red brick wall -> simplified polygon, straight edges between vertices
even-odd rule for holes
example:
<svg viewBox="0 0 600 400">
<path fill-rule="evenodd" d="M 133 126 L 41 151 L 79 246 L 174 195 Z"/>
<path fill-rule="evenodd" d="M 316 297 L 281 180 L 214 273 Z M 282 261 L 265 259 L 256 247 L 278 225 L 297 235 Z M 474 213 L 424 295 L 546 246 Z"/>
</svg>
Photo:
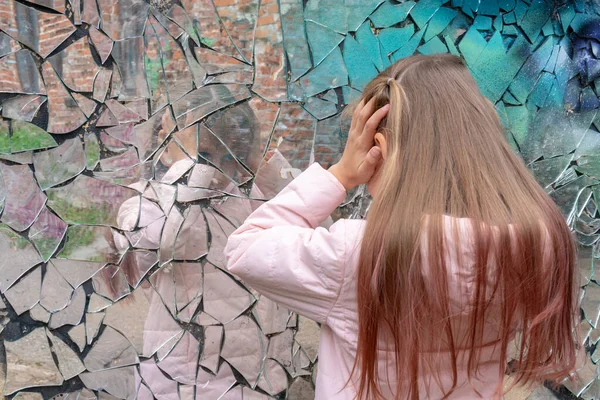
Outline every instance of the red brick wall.
<svg viewBox="0 0 600 400">
<path fill-rule="evenodd" d="M 287 84 L 278 0 L 263 0 L 258 10 L 256 0 L 215 0 L 216 10 L 211 0 L 182 0 L 182 4 L 194 22 L 203 42 L 220 52 L 241 59 L 240 51 L 249 62 L 254 58 L 255 64 L 253 91 L 267 100 L 277 102 L 287 99 Z M 300 105 L 283 103 L 275 130 L 274 139 L 267 145 L 271 149 L 278 148 L 296 167 L 306 168 L 313 153 L 315 160 L 330 163 L 337 158 L 341 147 L 338 133 L 318 134 L 314 145 L 316 121 Z M 61 72 L 70 88 L 78 87 L 88 91 L 92 90 L 94 74 L 89 72 L 95 65 L 90 65 L 87 38 L 71 44 L 69 51 L 69 68 Z M 252 107 L 261 126 L 260 139 L 255 145 L 263 149 L 272 130 L 276 108 L 260 101 L 252 101 Z M 167 81 L 176 82 L 190 73 L 180 48 L 171 45 L 173 53 L 165 67 Z M 44 52 L 57 44 L 51 39 L 65 30 L 62 23 L 52 24 L 60 19 L 61 15 L 49 15 L 40 31 L 40 47 Z M 117 21 L 120 11 L 119 2 L 108 0 L 103 6 L 103 20 L 110 26 Z M 9 17 L 13 11 L 13 2 L 4 0 L 0 5 L 0 19 Z M 9 83 L 17 80 L 12 71 L 0 70 L 0 83 Z M 150 58 L 158 57 L 159 53 L 154 42 L 146 49 Z M 50 96 L 58 94 L 60 87 L 50 82 Z M 57 112 L 69 113 L 68 109 L 60 106 Z M 255 39 L 253 55 L 251 49 L 253 31 Z M 163 30 L 157 23 L 157 29 Z M 238 45 L 239 51 L 233 46 Z"/>
<path fill-rule="evenodd" d="M 253 90 L 261 96 L 271 101 L 284 100 L 287 96 L 287 86 L 286 81 L 285 58 L 280 19 L 279 8 L 277 0 L 263 0 L 261 4 L 255 32 L 255 61 L 256 69 Z"/>
<path fill-rule="evenodd" d="M 74 31 L 74 27 L 65 16 L 58 14 L 54 14 L 44 13 L 44 18 L 39 20 L 39 54 L 45 57 L 50 54 L 63 40 L 67 36 Z"/>
<path fill-rule="evenodd" d="M 85 37 L 75 42 L 70 44 L 64 51 L 65 62 L 61 62 L 61 59 L 55 56 L 50 58 L 56 70 L 60 72 L 60 75 L 64 82 L 70 89 L 78 91 L 89 92 L 93 92 L 93 85 L 96 74 L 100 69 L 93 59 L 90 48 L 88 37 Z"/>
<path fill-rule="evenodd" d="M 290 163 L 292 167 L 297 168 L 304 169 L 308 167 L 312 149 L 316 120 L 298 104 L 292 103 L 282 103 L 281 112 L 274 131 L 273 139 L 270 144 L 270 149 L 278 148 L 283 155 Z"/>
</svg>

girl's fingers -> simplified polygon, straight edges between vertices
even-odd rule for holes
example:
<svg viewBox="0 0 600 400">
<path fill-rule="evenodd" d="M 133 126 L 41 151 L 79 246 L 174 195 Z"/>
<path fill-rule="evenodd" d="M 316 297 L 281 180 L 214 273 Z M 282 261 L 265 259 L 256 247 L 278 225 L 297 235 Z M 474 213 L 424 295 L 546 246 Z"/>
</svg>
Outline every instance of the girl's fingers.
<svg viewBox="0 0 600 400">
<path fill-rule="evenodd" d="M 361 124 L 359 132 L 363 130 L 365 125 L 368 120 L 373 114 L 375 110 L 375 98 L 372 98 L 363 108 L 360 113 L 360 116 L 359 121 Z"/>
<path fill-rule="evenodd" d="M 168 115 L 169 111 L 167 109 L 163 115 L 161 119 L 161 125 L 162 127 L 165 131 L 168 130 L 168 124 L 170 115 Z"/>
<path fill-rule="evenodd" d="M 370 149 L 365 158 L 365 162 L 370 166 L 375 167 L 378 163 L 379 162 L 382 155 L 381 149 L 377 146 L 375 146 Z"/>
<path fill-rule="evenodd" d="M 354 111 L 355 114 L 360 112 L 364 106 L 365 104 L 365 100 L 363 97 L 357 106 Z"/>
<path fill-rule="evenodd" d="M 391 105 L 387 104 L 374 112 L 366 122 L 362 131 L 362 135 L 364 135 L 366 140 L 371 141 L 376 132 L 377 128 L 388 113 L 390 106 Z"/>
<path fill-rule="evenodd" d="M 362 98 L 356 107 L 353 112 L 350 129 L 352 130 L 356 126 L 357 118 L 358 114 L 360 111 L 364 106 L 364 98 Z"/>
<path fill-rule="evenodd" d="M 356 123 L 354 127 L 356 131 L 358 136 L 360 136 L 361 132 L 364 128 L 366 122 L 373 113 L 374 109 L 374 103 L 375 99 L 373 98 L 367 102 L 362 108 L 355 110 L 355 114 L 353 119 L 356 119 Z"/>
<path fill-rule="evenodd" d="M 369 180 L 375 171 L 377 166 L 381 159 L 382 155 L 381 149 L 377 146 L 373 146 L 367 153 L 363 161 L 359 167 L 359 174 L 365 178 L 364 180 L 365 182 Z"/>
</svg>

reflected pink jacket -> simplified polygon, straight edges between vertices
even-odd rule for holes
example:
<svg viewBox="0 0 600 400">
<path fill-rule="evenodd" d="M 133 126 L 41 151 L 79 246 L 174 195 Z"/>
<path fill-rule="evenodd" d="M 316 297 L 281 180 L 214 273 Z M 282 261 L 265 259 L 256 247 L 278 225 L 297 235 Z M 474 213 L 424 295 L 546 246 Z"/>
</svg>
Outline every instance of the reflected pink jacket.
<svg viewBox="0 0 600 400">
<path fill-rule="evenodd" d="M 355 398 L 356 390 L 352 382 L 346 386 L 355 360 L 357 341 L 356 269 L 365 220 L 339 220 L 328 229 L 319 226 L 345 198 L 347 192 L 334 176 L 317 164 L 313 164 L 275 197 L 257 209 L 230 237 L 225 250 L 229 271 L 238 276 L 260 293 L 288 308 L 322 324 L 319 352 L 319 362 L 316 390 L 316 400 L 350 400 Z M 480 366 L 478 380 L 467 381 L 465 370 L 459 370 L 458 385 L 450 399 L 492 399 L 499 380 L 499 368 L 506 364 L 500 363 L 494 340 L 491 336 L 488 346 L 482 348 L 484 364 Z M 437 383 L 428 375 L 420 378 L 421 397 L 434 399 L 443 397 Z M 450 270 L 455 282 L 451 290 L 459 296 L 469 291 L 468 282 L 464 285 L 465 269 L 453 264 Z M 443 374 L 442 386 L 448 388 L 451 380 L 451 372 Z M 440 354 L 440 366 L 447 365 L 444 353 Z M 385 358 L 380 356 L 380 370 L 385 371 Z M 393 394 L 383 388 L 387 398 L 394 398 Z M 455 257 L 448 255 L 450 266 Z"/>
</svg>

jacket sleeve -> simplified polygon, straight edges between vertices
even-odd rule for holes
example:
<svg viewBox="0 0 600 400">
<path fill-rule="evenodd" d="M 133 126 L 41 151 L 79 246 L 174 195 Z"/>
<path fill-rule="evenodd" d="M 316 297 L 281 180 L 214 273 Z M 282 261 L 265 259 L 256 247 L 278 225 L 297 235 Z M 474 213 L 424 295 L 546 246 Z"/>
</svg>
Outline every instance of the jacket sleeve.
<svg viewBox="0 0 600 400">
<path fill-rule="evenodd" d="M 339 221 L 327 229 L 317 226 L 329 216 L 345 197 L 346 191 L 333 175 L 317 164 L 313 164 L 294 180 L 275 197 L 258 208 L 247 219 L 229 238 L 225 251 L 229 271 L 240 278 L 251 287 L 272 300 L 298 313 L 321 323 L 325 323 L 328 315 L 337 300 L 343 280 L 346 254 L 346 236 L 344 220 Z"/>
</svg>

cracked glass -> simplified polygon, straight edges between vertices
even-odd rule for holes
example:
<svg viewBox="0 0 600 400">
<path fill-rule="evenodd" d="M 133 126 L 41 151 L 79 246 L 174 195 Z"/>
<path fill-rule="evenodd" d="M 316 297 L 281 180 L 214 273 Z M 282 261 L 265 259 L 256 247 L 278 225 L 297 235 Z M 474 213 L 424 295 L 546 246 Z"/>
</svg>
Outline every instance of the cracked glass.
<svg viewBox="0 0 600 400">
<path fill-rule="evenodd" d="M 498 1 L 290 0 L 174 1 L 115 0 L 6 0 L 0 7 L 0 243 L 3 256 L 0 265 L 0 372 L 4 394 L 21 398 L 153 398 L 292 398 L 311 392 L 316 369 L 316 343 L 309 338 L 320 328 L 254 292 L 226 270 L 222 252 L 228 235 L 262 202 L 271 198 L 314 161 L 328 168 L 339 159 L 347 138 L 348 120 L 341 115 L 346 105 L 355 101 L 371 78 L 397 60 L 413 54 L 453 53 L 462 56 L 483 92 L 496 106 L 509 141 L 562 211 L 582 248 L 582 318 L 590 332 L 585 339 L 597 341 L 600 311 L 594 266 L 600 256 L 600 132 L 598 5 L 591 2 Z M 564 384 L 564 389 L 588 399 L 598 397 L 600 385 L 596 368 L 600 354 L 590 345 L 584 351 L 573 381 Z M 353 191 L 334 216 L 364 216 L 370 202 L 364 189 Z M 17 334 L 16 323 L 29 329 Z"/>
</svg>

